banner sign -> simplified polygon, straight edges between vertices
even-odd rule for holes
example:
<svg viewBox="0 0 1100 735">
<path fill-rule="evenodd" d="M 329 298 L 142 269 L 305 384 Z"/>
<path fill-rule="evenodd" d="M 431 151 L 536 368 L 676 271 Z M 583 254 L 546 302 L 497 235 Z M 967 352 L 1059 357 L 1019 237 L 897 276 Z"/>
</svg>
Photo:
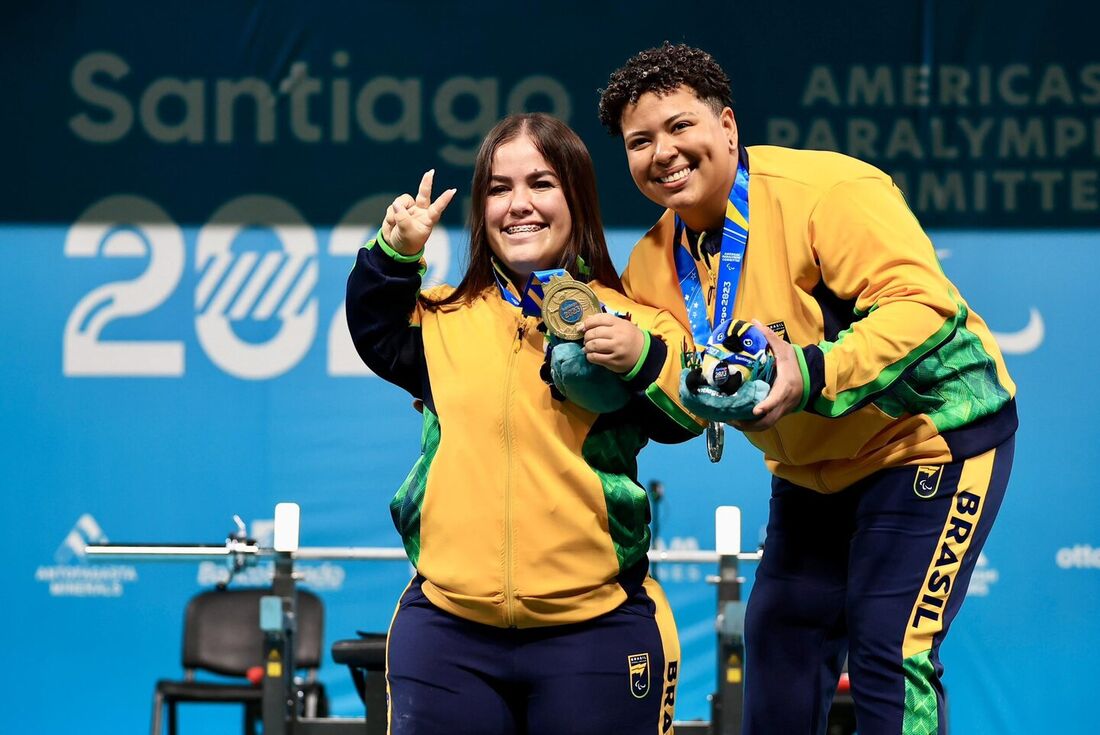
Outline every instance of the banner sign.
<svg viewBox="0 0 1100 735">
<path fill-rule="evenodd" d="M 1100 59 L 1093 36 L 1100 9 L 1082 2 L 1005 3 L 979 12 L 967 4 L 927 1 L 900 8 L 871 2 L 694 4 L 675 32 L 651 19 L 668 8 L 643 4 L 623 13 L 615 7 L 570 2 L 510 9 L 432 5 L 411 19 L 401 3 L 219 3 L 173 8 L 126 0 L 77 6 L 50 0 L 15 12 L 5 21 L 2 80 L 11 113 L 0 121 L 10 167 L 21 174 L 4 182 L 0 219 L 8 221 L 70 221 L 105 193 L 141 193 L 187 224 L 200 224 L 241 192 L 261 192 L 287 201 L 310 222 L 334 225 L 355 200 L 399 186 L 405 177 L 435 166 L 438 186 L 456 186 L 466 201 L 473 160 L 482 137 L 504 113 L 529 110 L 549 111 L 572 124 L 592 150 L 599 173 L 605 220 L 611 226 L 647 227 L 654 213 L 629 182 L 621 140 L 609 137 L 596 120 L 598 93 L 612 71 L 636 51 L 672 39 L 711 51 L 729 72 L 742 142 L 844 151 L 895 175 L 921 221 L 932 227 L 1092 227 L 1100 217 Z M 413 38 L 392 37 L 389 28 L 415 26 Z M 448 212 L 448 222 L 461 223 L 465 207 Z"/>
</svg>

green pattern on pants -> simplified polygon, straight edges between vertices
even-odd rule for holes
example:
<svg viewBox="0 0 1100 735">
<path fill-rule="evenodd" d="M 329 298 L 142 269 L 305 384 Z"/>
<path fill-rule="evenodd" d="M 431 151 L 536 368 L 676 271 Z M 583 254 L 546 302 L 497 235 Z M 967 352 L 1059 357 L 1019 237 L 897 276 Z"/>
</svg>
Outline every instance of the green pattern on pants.
<svg viewBox="0 0 1100 735">
<path fill-rule="evenodd" d="M 929 650 L 908 658 L 903 662 L 905 675 L 905 707 L 902 731 L 902 735 L 933 735 L 938 732 L 938 699 L 933 684 L 935 673 Z"/>
<path fill-rule="evenodd" d="M 396 493 L 390 503 L 390 510 L 393 521 L 402 538 L 404 547 L 410 562 L 413 566 L 417 565 L 421 549 L 420 522 L 429 470 L 439 445 L 441 431 L 437 416 L 425 406 L 423 410 L 423 419 L 421 443 L 421 455 Z"/>
<path fill-rule="evenodd" d="M 582 455 L 601 481 L 607 510 L 609 530 L 616 553 L 620 569 L 628 568 L 640 560 L 648 550 L 650 542 L 648 498 L 644 489 L 637 482 L 637 454 L 648 440 L 636 426 L 621 424 L 590 435 L 582 445 Z"/>
</svg>

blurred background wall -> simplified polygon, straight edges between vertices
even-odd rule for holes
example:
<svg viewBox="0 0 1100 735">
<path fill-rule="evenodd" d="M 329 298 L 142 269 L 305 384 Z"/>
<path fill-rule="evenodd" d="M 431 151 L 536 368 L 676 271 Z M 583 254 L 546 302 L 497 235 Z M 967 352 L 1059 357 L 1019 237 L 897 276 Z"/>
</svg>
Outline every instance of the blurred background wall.
<svg viewBox="0 0 1100 735">
<path fill-rule="evenodd" d="M 137 732 L 146 727 L 154 679 L 178 674 L 182 605 L 225 572 L 215 564 L 91 564 L 81 554 L 87 540 L 221 543 L 239 513 L 259 539 L 270 534 L 273 505 L 285 499 L 301 503 L 305 546 L 397 546 L 386 503 L 418 454 L 419 420 L 406 394 L 368 374 L 350 348 L 343 319 L 343 285 L 354 255 L 388 203 L 434 166 L 438 190 L 457 186 L 460 198 L 429 245 L 429 279 L 456 281 L 463 264 L 463 225 L 474 153 L 483 134 L 507 111 L 543 110 L 567 120 L 589 144 L 597 165 L 604 215 L 617 264 L 660 212 L 633 188 L 621 146 L 597 124 L 597 90 L 628 55 L 669 38 L 709 49 L 730 73 L 742 141 L 845 151 L 892 173 L 936 245 L 946 272 L 997 334 L 1019 388 L 1021 426 L 1010 492 L 943 653 L 956 733 L 1094 733 L 1100 627 L 1100 495 L 1093 453 L 1097 444 L 1094 318 L 1100 242 L 1100 12 L 1083 0 L 878 3 L 867 1 L 544 3 L 65 2 L 44 0 L 0 10 L 0 259 L 0 521 L 7 569 L 0 622 L 6 673 L 25 685 L 5 709 L 0 732 Z M 746 544 L 760 543 L 767 512 L 768 480 L 758 453 L 732 435 L 722 464 L 710 466 L 700 443 L 645 450 L 639 479 L 663 482 L 659 543 L 675 548 L 714 548 L 713 507 L 733 503 L 744 508 Z M 386 627 L 410 569 L 399 562 L 319 562 L 305 565 L 306 581 L 326 602 L 328 641 Z M 663 564 L 658 570 L 674 604 L 685 654 L 677 716 L 706 719 L 715 679 L 714 593 L 703 566 Z M 207 733 L 236 732 L 236 714 L 183 708 L 182 727 Z M 346 672 L 329 663 L 321 670 L 339 714 L 360 712 Z M 263 567 L 245 581 L 263 583 Z"/>
</svg>

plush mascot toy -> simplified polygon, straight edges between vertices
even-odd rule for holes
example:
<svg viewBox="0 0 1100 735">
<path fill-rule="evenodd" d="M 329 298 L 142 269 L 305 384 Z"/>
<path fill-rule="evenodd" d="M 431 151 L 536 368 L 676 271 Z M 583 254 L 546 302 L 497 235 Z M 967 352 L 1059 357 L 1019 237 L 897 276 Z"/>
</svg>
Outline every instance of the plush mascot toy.
<svg viewBox="0 0 1100 735">
<path fill-rule="evenodd" d="M 629 400 L 629 393 L 625 383 L 620 376 L 604 367 L 588 362 L 582 343 L 577 341 L 564 341 L 550 334 L 548 341 L 550 376 L 554 387 L 566 398 L 579 406 L 595 413 L 609 413 L 624 407 Z"/>
<path fill-rule="evenodd" d="M 763 333 L 751 323 L 739 320 L 729 320 L 719 325 L 713 332 L 703 350 L 698 353 L 685 351 L 686 363 L 681 376 L 680 398 L 692 413 L 710 421 L 727 422 L 732 420 L 749 421 L 755 418 L 751 410 L 767 396 L 774 378 L 774 358 Z"/>
</svg>

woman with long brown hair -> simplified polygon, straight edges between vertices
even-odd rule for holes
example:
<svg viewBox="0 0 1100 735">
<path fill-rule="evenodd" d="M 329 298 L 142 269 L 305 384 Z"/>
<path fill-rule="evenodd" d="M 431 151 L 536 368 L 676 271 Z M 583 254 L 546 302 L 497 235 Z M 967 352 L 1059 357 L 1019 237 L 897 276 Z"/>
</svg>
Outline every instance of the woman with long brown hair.
<svg viewBox="0 0 1100 735">
<path fill-rule="evenodd" d="M 680 349 L 688 335 L 669 314 L 634 304 L 624 297 L 604 240 L 591 158 L 582 142 L 565 124 L 544 114 L 506 117 L 486 136 L 476 160 L 471 197 L 469 266 L 459 285 L 420 290 L 423 247 L 455 192 L 452 188 L 432 201 L 433 171 L 425 173 L 417 193 L 396 198 L 377 236 L 362 249 L 348 283 L 348 322 L 357 351 L 372 370 L 424 402 L 421 456 L 389 505 L 416 575 L 400 599 L 389 634 L 387 674 L 391 733 L 662 733 L 670 727 L 680 652 L 671 613 L 660 586 L 648 575 L 649 509 L 645 492 L 636 479 L 636 455 L 649 438 L 673 442 L 697 435 L 702 428 L 679 405 Z M 551 351 L 537 319 L 520 308 L 528 281 L 561 276 L 561 270 L 590 287 L 602 308 L 579 323 L 575 342 L 553 340 Z M 602 381 L 600 394 L 623 392 L 604 412 L 590 400 L 570 400 L 568 384 L 556 393 L 542 380 L 548 360 L 560 374 L 563 354 L 581 358 L 568 369 L 577 381 Z"/>
</svg>

